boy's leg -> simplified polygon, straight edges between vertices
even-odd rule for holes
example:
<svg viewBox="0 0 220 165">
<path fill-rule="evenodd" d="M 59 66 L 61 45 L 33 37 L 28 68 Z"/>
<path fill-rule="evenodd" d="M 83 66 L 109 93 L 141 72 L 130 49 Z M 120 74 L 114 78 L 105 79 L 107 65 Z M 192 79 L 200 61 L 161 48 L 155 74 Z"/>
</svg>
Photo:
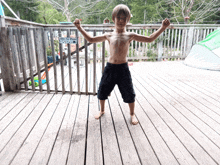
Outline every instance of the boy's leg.
<svg viewBox="0 0 220 165">
<path fill-rule="evenodd" d="M 133 86 L 131 75 L 129 69 L 127 65 L 123 65 L 123 66 L 120 71 L 120 77 L 118 77 L 118 84 L 117 82 L 120 91 L 122 95 L 123 101 L 129 105 L 131 118 L 131 123 L 135 125 L 136 124 L 138 124 L 138 121 L 134 113 L 135 101 L 135 92 Z"/>
<path fill-rule="evenodd" d="M 98 119 L 105 113 L 104 110 L 105 105 L 105 101 L 108 97 L 113 89 L 116 83 L 116 77 L 113 75 L 115 75 L 113 65 L 112 67 L 110 63 L 107 63 L 107 65 L 104 70 L 99 87 L 97 95 L 98 99 L 100 100 L 101 110 L 98 115 L 95 116 L 96 119 Z"/>
<path fill-rule="evenodd" d="M 97 119 L 98 119 L 105 113 L 104 109 L 105 105 L 105 100 L 100 100 L 101 110 L 95 117 Z"/>
<path fill-rule="evenodd" d="M 134 113 L 135 102 L 131 103 L 127 103 L 129 104 L 131 119 L 131 123 L 134 125 L 138 124 L 138 121 Z"/>
</svg>

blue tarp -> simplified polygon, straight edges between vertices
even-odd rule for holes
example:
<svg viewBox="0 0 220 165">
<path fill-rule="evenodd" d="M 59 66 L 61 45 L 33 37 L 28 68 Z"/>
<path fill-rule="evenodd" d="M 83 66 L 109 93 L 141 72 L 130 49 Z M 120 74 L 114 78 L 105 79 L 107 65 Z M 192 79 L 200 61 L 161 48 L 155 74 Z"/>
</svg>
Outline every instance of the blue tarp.
<svg viewBox="0 0 220 165">
<path fill-rule="evenodd" d="M 0 15 L 4 16 L 4 8 L 0 3 Z"/>
</svg>

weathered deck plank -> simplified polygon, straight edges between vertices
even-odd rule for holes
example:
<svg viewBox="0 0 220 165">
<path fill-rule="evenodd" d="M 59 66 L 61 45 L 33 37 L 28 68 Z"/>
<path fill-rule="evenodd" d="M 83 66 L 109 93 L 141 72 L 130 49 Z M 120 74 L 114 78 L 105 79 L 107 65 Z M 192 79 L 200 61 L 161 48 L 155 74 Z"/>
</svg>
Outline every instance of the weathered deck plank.
<svg viewBox="0 0 220 165">
<path fill-rule="evenodd" d="M 110 106 L 110 109 L 112 113 L 113 122 L 115 127 L 116 135 L 118 142 L 122 159 L 122 163 L 125 164 L 141 164 L 139 157 L 132 139 L 126 123 L 124 120 L 124 118 L 122 112 L 120 111 L 120 107 L 117 100 L 115 93 L 112 92 L 111 96 L 108 98 Z M 119 97 L 121 97 L 120 95 Z"/>
<path fill-rule="evenodd" d="M 45 96 L 43 98 L 26 120 L 21 124 L 19 128 L 15 133 L 11 139 L 8 138 L 9 142 L 7 144 L 3 149 L 1 148 L 0 152 L 1 158 L 0 156 L 1 162 L 1 163 L 6 164 L 8 164 L 9 161 L 10 163 L 19 151 L 21 146 L 25 143 L 26 139 L 29 135 L 30 133 L 33 129 L 38 120 L 41 116 L 44 111 L 45 108 L 48 104 L 53 95 L 51 93 L 50 95 L 40 94 Z M 3 162 L 2 158 L 3 159 L 5 160 Z M 3 158 L 2 157 L 3 155 Z"/>
<path fill-rule="evenodd" d="M 220 114 L 220 73 L 216 72 L 188 67 L 179 62 L 139 62 L 130 67 L 131 72 L 136 95 L 135 109 L 135 113 L 140 123 L 134 127 L 130 122 L 129 106 L 123 102 L 117 85 L 108 100 L 106 100 L 105 113 L 100 120 L 96 120 L 94 116 L 100 109 L 97 96 L 88 95 L 50 94 L 35 92 L 3 93 L 0 99 L 0 161 L 2 165 L 15 164 L 49 164 L 53 165 L 60 164 L 152 164 L 179 164 L 183 165 L 204 164 L 220 164 L 220 122 L 219 118 Z M 93 92 L 93 64 L 88 65 L 89 92 Z M 85 93 L 85 68 L 80 67 L 80 83 L 81 91 Z M 101 76 L 101 64 L 97 62 L 96 69 L 96 88 L 97 90 Z M 65 88 L 69 90 L 69 76 L 68 67 L 64 66 Z M 76 68 L 72 67 L 72 71 L 73 89 L 77 90 L 77 83 Z M 53 69 L 49 70 L 50 87 L 54 85 L 53 73 Z M 60 68 L 58 64 L 57 68 L 58 84 L 58 88 L 61 87 Z M 44 90 L 46 85 L 42 85 Z"/>
<path fill-rule="evenodd" d="M 120 94 L 118 87 L 115 88 L 115 93 L 117 97 L 118 101 L 118 102 L 120 105 L 120 107 L 126 122 L 130 133 L 136 148 L 138 154 L 140 159 L 141 164 L 149 164 L 158 165 L 160 164 L 158 159 L 156 155 L 155 156 L 155 151 L 153 150 L 148 138 L 147 137 L 145 132 L 142 128 L 140 124 L 139 124 L 135 126 L 132 125 L 130 119 L 130 111 L 129 106 L 125 103 L 123 101 Z M 141 108 L 138 108 L 138 110 L 135 106 L 135 112 L 140 111 L 141 111 Z M 137 104 L 137 103 L 138 102 L 134 103 Z M 141 113 L 143 113 L 142 111 Z"/>
<path fill-rule="evenodd" d="M 32 100 L 36 95 L 38 93 L 29 93 L 28 97 L 26 97 L 16 105 L 13 109 L 14 110 L 9 111 L 0 122 L 0 134 L 4 131 L 11 122 L 16 123 L 13 120 L 19 115 L 20 117 L 20 115 L 26 106 L 26 111 L 27 107 L 30 109 L 37 105 L 36 102 L 37 102 L 37 98 L 35 102 L 32 101 Z M 33 102 L 33 106 L 32 104 Z"/>
<path fill-rule="evenodd" d="M 40 101 L 42 99 L 43 95 L 36 95 L 36 97 L 35 98 L 35 94 L 33 98 L 24 108 L 20 105 L 19 104 L 17 108 L 14 109 L 18 112 L 16 115 L 16 111 L 11 112 L 5 116 L 3 120 L 0 123 L 1 134 L 0 138 L 1 142 L 0 146 L 0 150 L 2 150 L 4 147 L 13 136 L 23 123 L 29 116 L 33 111 Z"/>
<path fill-rule="evenodd" d="M 71 141 L 69 148 L 69 150 L 67 160 L 67 164 L 85 164 L 86 158 L 85 159 L 86 151 L 86 143 L 87 125 L 88 109 L 89 97 L 84 95 L 81 95 L 79 98 L 79 103 L 77 107 L 74 108 L 77 108 L 77 117 L 74 124 L 74 130 L 72 134 Z M 80 84 L 81 89 L 79 90 L 83 90 L 85 87 L 84 83 L 85 77 L 80 75 L 80 82 L 83 84 Z M 77 163 L 76 161 L 77 159 Z"/>
<path fill-rule="evenodd" d="M 67 164 L 84 164 L 85 162 L 85 150 L 86 132 L 86 127 L 88 108 L 88 97 L 84 95 L 83 97 L 83 94 L 80 98 L 77 116 L 75 124 L 74 129 L 73 135 L 71 141 L 70 150 L 68 154 L 68 157 Z M 76 161 L 77 159 L 77 163 Z"/>
<path fill-rule="evenodd" d="M 9 95 L 14 94 L 13 92 L 3 92 L 3 94 L 0 98 L 0 102 L 7 98 Z M 0 90 L 0 92 L 1 92 L 1 91 Z"/>
<path fill-rule="evenodd" d="M 115 127 L 113 123 L 112 114 L 110 110 L 110 106 L 108 100 L 106 100 L 105 105 L 105 113 L 102 117 L 100 121 L 101 121 L 101 125 L 102 143 L 104 164 L 107 165 L 118 164 L 122 164 L 122 163 L 119 146 L 118 143 L 115 130 Z M 102 74 L 101 68 L 101 64 L 97 69 L 97 89 L 98 89 Z M 93 111 L 94 115 L 93 116 L 97 114 L 97 112 L 101 110 L 100 105 L 98 111 Z M 98 102 L 98 99 L 97 100 Z"/>
<path fill-rule="evenodd" d="M 8 92 L 4 93 L 1 97 L 3 97 L 1 101 L 0 108 L 2 114 L 2 109 L 9 103 L 13 100 L 19 95 L 22 95 L 19 93 L 15 93 L 10 95 L 6 93 Z"/>
<path fill-rule="evenodd" d="M 21 164 L 28 164 L 31 160 L 35 153 L 48 126 L 54 113 L 55 112 L 60 101 L 62 97 L 62 95 L 60 94 L 55 94 L 52 99 L 44 110 L 43 114 L 41 116 L 38 120 L 33 129 L 29 134 L 27 138 L 26 138 L 11 164 L 16 164 L 14 165 Z"/>
<path fill-rule="evenodd" d="M 74 129 L 74 125 L 75 119 L 77 115 L 77 110 L 79 98 L 81 96 L 77 95 L 72 95 L 67 110 L 66 114 L 60 129 L 55 143 L 50 157 L 49 159 L 49 163 L 47 163 L 52 165 L 59 164 L 65 164 L 66 162 L 70 144 L 71 142 L 71 136 Z"/>
<path fill-rule="evenodd" d="M 194 139 L 194 138 L 187 134 L 186 129 L 188 128 L 189 132 L 194 131 L 191 127 L 191 131 L 190 129 L 190 123 L 185 119 L 179 115 L 175 108 L 173 108 L 167 100 L 163 100 L 163 99 L 164 98 L 160 96 L 161 91 L 158 90 L 160 89 L 156 89 L 148 86 L 153 85 L 151 84 L 145 82 L 140 84 L 145 85 L 147 89 L 142 88 L 144 87 L 139 87 L 138 90 L 141 91 L 144 96 L 150 104 L 151 105 L 148 105 L 153 107 L 153 109 L 149 110 L 148 111 L 149 107 L 144 109 L 148 110 L 147 114 L 151 115 L 153 111 L 157 111 L 155 113 L 160 116 L 161 120 L 164 122 L 160 121 L 165 124 L 170 128 L 162 129 L 163 130 L 158 129 L 162 126 L 157 126 L 158 125 L 158 121 L 157 120 L 153 121 L 152 122 L 156 124 L 157 129 L 160 134 L 168 130 L 166 129 L 171 129 L 171 130 L 177 138 L 179 138 L 172 142 L 173 141 L 167 142 L 166 143 L 174 154 L 178 154 L 178 151 L 174 151 L 177 149 L 181 148 L 179 152 L 180 156 L 176 156 L 181 163 L 182 164 L 195 164 L 195 161 L 193 161 L 193 157 L 194 157 L 202 162 L 198 162 L 206 164 L 207 162 L 214 163 L 212 160 L 201 147 L 197 143 Z M 150 116 L 151 120 L 155 119 L 155 116 Z M 186 156 L 188 154 L 186 150 L 190 151 L 190 155 Z M 173 140 L 174 138 L 172 134 L 171 133 L 170 135 Z M 139 99 L 144 99 L 140 95 Z M 165 136 L 165 140 L 170 140 L 166 138 L 166 133 Z M 140 104 L 144 106 L 143 101 Z M 175 148 L 177 144 L 178 144 L 178 148 Z M 187 161 L 187 163 L 183 163 L 183 161 Z M 158 93 L 154 92 L 156 91 L 160 91 Z M 181 124 L 183 123 L 183 127 Z M 180 143 L 178 140 L 179 139 Z"/>
<path fill-rule="evenodd" d="M 30 93 L 15 93 L 15 97 L 12 95 L 9 96 L 9 99 L 1 101 L 4 103 L 1 103 L 0 110 L 1 111 L 0 115 L 0 119 L 1 121 L 6 114 L 7 116 L 7 112 L 8 114 L 18 103 L 19 105 L 19 101 L 20 102 Z"/>
<path fill-rule="evenodd" d="M 184 103 L 184 106 L 189 109 L 194 109 L 198 111 L 194 111 L 194 113 L 201 117 L 203 120 L 209 122 L 215 129 L 217 122 L 219 125 L 219 117 L 214 113 L 213 112 L 210 108 L 210 107 L 205 106 L 204 103 L 203 99 L 201 99 L 201 97 L 197 95 L 193 95 L 193 93 L 188 94 L 190 93 L 189 92 L 185 87 L 183 92 L 183 90 L 178 88 L 172 83 L 173 85 L 167 83 L 166 86 L 169 88 L 164 87 L 164 89 L 167 89 L 167 92 L 175 94 L 174 95 L 174 97 L 178 98 L 178 100 L 182 103 Z M 164 85 L 163 84 L 167 82 L 165 82 L 161 83 L 160 84 L 160 85 Z M 152 80 L 153 79 L 149 80 L 152 81 Z"/>
<path fill-rule="evenodd" d="M 178 162 L 182 163 L 183 164 L 188 164 L 187 160 L 186 162 L 186 157 L 188 157 L 190 162 L 192 159 L 185 149 L 182 145 L 169 128 L 169 127 L 163 119 L 162 120 L 159 114 L 163 112 L 164 112 L 164 108 L 159 104 L 155 98 L 142 87 L 144 84 L 144 86 L 147 84 L 140 83 L 136 81 L 138 80 L 133 79 L 135 86 L 135 91 L 137 94 L 137 100 L 138 102 L 144 110 L 144 112 L 150 120 L 152 122 L 153 128 L 150 128 L 157 132 L 157 137 L 150 139 L 151 142 L 153 146 L 156 145 L 155 149 L 155 153 L 159 152 L 158 156 L 161 163 L 164 164 L 178 164 Z M 148 135 L 148 130 L 145 130 L 147 133 Z M 159 143 L 157 145 L 154 143 Z M 139 115 L 136 116 L 139 118 Z M 178 148 L 175 146 L 178 145 Z"/>
<path fill-rule="evenodd" d="M 190 96 L 187 96 L 183 97 L 184 93 L 182 91 L 179 95 L 175 95 L 182 90 L 180 89 L 173 91 L 171 90 L 174 88 L 173 81 L 170 81 L 166 82 L 161 80 L 164 78 L 160 78 L 160 80 L 156 81 L 156 80 L 152 78 L 152 74 L 148 74 L 148 76 L 145 72 L 145 75 L 141 74 L 141 78 L 139 78 L 139 80 L 143 79 L 147 82 L 145 82 L 146 86 L 148 85 L 155 86 L 153 90 L 152 90 L 154 93 L 151 95 L 155 95 L 155 90 L 156 91 L 160 91 L 157 93 L 161 94 L 164 89 L 165 93 L 165 96 L 163 97 L 168 99 L 166 102 L 172 101 L 169 103 L 177 108 L 178 103 L 179 105 L 180 103 L 182 107 L 180 112 L 184 112 L 182 113 L 186 115 L 185 118 L 195 125 L 186 127 L 185 128 L 196 141 L 203 149 L 215 162 L 219 162 L 220 161 L 218 156 L 216 156 L 220 154 L 219 145 L 215 145 L 218 144 L 219 135 L 214 131 L 209 129 L 218 129 L 220 124 L 216 123 L 209 128 L 208 129 L 206 125 L 202 123 L 208 120 L 210 125 L 211 122 L 212 124 L 216 121 L 210 120 L 206 115 L 204 119 L 205 120 L 201 121 L 201 116 L 203 116 L 204 118 L 204 114 L 201 114 L 201 109 L 197 108 L 199 102 L 192 102 L 190 105 L 191 100 L 187 98 Z M 186 109 L 190 111 L 193 115 L 197 110 L 197 114 L 194 115 L 199 118 L 199 120 L 195 120 L 195 118 L 190 118 L 191 115 L 186 111 L 182 111 Z M 136 73 L 141 73 L 139 67 L 139 71 L 136 67 Z M 215 142 L 214 142 L 207 136 L 211 136 Z M 159 96 L 156 95 L 156 97 L 159 101 Z M 162 77 L 166 76 L 166 74 L 161 75 Z M 198 98 L 194 97 L 196 98 L 190 98 L 195 100 Z M 173 118 L 180 119 L 179 117 L 175 117 Z M 188 122 L 184 122 L 185 126 Z M 168 94 L 172 97 L 167 97 L 169 96 L 166 94 Z M 205 141 L 201 140 L 203 139 L 207 139 Z M 169 110 L 172 108 L 166 108 Z M 183 98 L 186 99 L 184 102 Z M 210 135 L 210 131 L 211 131 L 211 135 Z M 206 135 L 204 135 L 205 133 L 206 131 Z M 157 84 L 157 86 L 154 85 Z M 214 152 L 211 151 L 216 151 Z"/>
<path fill-rule="evenodd" d="M 55 143 L 57 139 L 57 135 L 60 129 L 60 127 L 63 121 L 64 115 L 65 117 L 67 107 L 70 101 L 71 95 L 63 95 L 57 107 L 49 124 L 46 129 L 42 138 L 30 162 L 30 164 L 47 164 Z"/>
<path fill-rule="evenodd" d="M 100 121 L 95 119 L 94 117 L 94 113 L 98 113 L 99 108 L 98 107 L 98 103 L 97 96 L 95 96 L 91 95 L 89 98 L 89 105 L 88 124 L 87 138 L 86 157 L 86 163 L 87 165 L 91 165 L 95 164 L 98 165 L 102 165 L 103 163 L 102 146 L 100 125 Z"/>
</svg>

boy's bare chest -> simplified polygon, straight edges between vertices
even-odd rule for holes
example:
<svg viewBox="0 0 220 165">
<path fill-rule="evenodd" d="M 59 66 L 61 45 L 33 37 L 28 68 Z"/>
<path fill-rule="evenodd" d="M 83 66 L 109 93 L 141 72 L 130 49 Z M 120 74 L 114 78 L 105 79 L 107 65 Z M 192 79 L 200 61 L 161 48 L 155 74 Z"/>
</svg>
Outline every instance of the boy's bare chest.
<svg viewBox="0 0 220 165">
<path fill-rule="evenodd" d="M 125 46 L 129 44 L 130 42 L 130 37 L 127 35 L 113 35 L 109 37 L 109 42 L 111 47 Z"/>
</svg>

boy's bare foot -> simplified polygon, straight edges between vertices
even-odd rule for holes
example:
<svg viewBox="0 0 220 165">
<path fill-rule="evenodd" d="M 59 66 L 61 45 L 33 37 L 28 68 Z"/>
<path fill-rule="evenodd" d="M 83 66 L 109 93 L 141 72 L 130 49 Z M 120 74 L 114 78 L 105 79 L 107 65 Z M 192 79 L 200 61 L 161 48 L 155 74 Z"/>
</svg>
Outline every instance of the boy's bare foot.
<svg viewBox="0 0 220 165">
<path fill-rule="evenodd" d="M 131 124 L 135 125 L 138 124 L 138 121 L 135 115 L 131 115 Z"/>
<path fill-rule="evenodd" d="M 105 112 L 106 111 L 100 111 L 98 115 L 95 116 L 95 119 L 99 119 Z"/>
</svg>

